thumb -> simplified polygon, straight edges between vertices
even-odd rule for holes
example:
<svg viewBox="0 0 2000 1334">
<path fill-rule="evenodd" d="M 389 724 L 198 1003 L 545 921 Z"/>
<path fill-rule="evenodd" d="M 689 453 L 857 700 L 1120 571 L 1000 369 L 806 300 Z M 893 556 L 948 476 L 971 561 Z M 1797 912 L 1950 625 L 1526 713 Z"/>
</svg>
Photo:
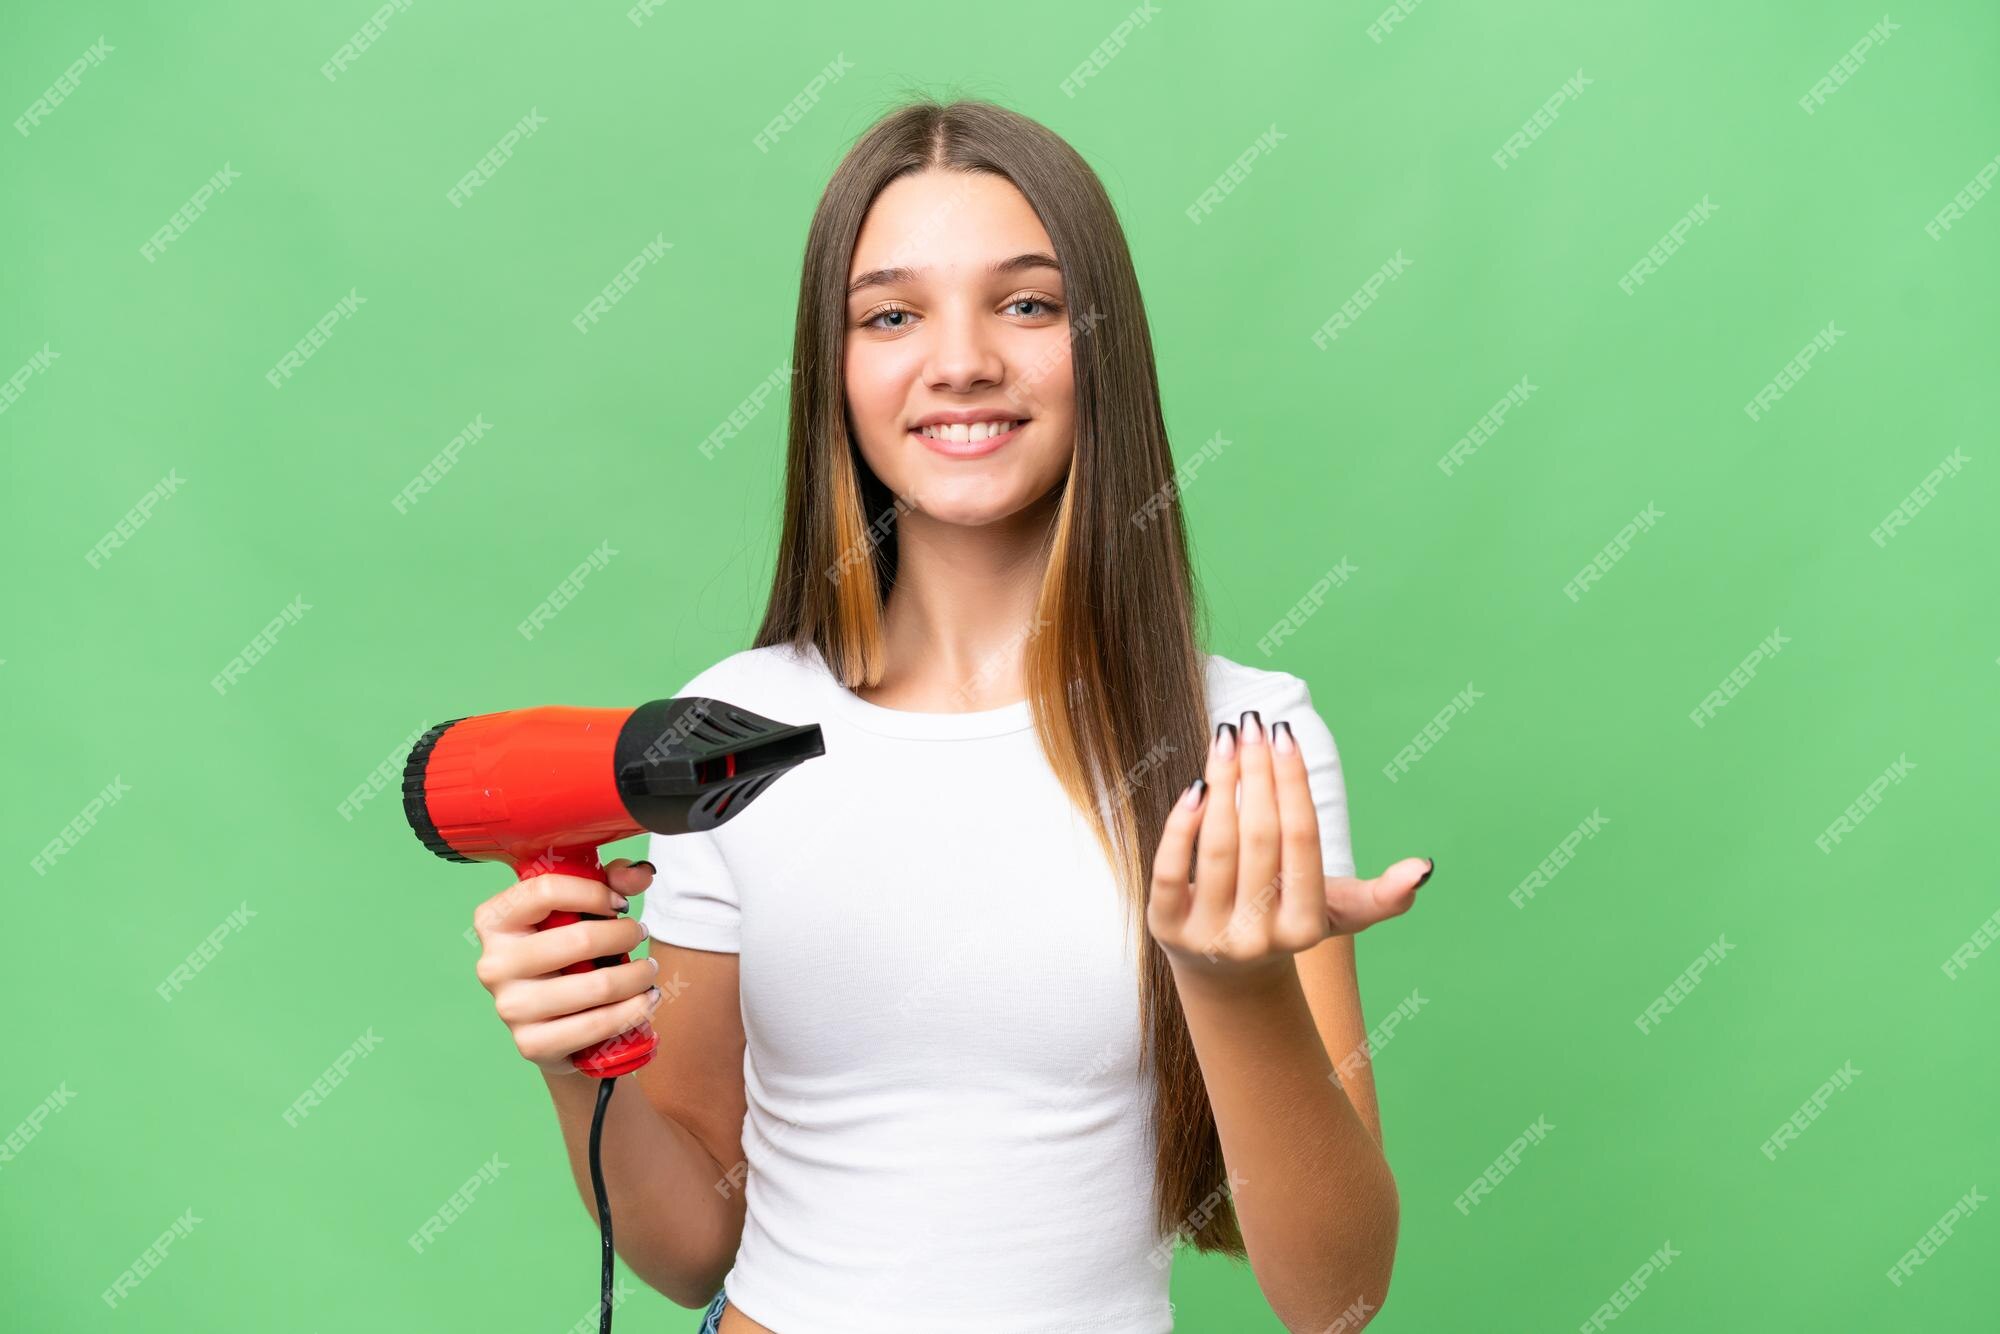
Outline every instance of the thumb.
<svg viewBox="0 0 2000 1334">
<path fill-rule="evenodd" d="M 1412 891 L 1421 887 L 1431 876 L 1435 867 L 1435 858 L 1415 857 L 1404 859 L 1391 865 L 1380 878 L 1386 887 L 1398 889 L 1407 888 Z"/>
<path fill-rule="evenodd" d="M 1430 878 L 1435 866 L 1434 859 L 1425 857 L 1405 858 L 1392 864 L 1370 884 L 1377 921 L 1399 916 L 1413 907 L 1417 890 Z"/>
<path fill-rule="evenodd" d="M 619 858 L 605 865 L 608 882 L 612 890 L 629 898 L 645 893 L 651 885 L 656 869 L 650 861 L 633 862 L 625 858 Z"/>
</svg>

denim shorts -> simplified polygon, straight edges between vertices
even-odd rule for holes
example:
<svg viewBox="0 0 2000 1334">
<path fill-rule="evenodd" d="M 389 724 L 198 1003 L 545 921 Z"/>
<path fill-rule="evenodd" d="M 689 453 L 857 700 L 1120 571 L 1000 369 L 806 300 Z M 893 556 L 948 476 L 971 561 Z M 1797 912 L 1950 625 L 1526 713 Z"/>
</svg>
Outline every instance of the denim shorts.
<svg viewBox="0 0 2000 1334">
<path fill-rule="evenodd" d="M 698 1334 L 717 1334 L 722 1313 L 728 1304 L 725 1292 L 720 1289 L 704 1312 Z"/>
</svg>

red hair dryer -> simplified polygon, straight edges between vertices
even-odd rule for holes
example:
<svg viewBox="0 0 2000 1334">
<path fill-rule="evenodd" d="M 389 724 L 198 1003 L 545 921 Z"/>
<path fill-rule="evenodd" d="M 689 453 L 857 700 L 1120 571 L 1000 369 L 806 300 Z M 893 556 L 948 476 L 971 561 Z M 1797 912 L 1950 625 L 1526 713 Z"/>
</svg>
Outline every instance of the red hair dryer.
<svg viewBox="0 0 2000 1334">
<path fill-rule="evenodd" d="M 598 857 L 598 846 L 648 831 L 666 835 L 713 829 L 733 817 L 787 771 L 825 752 L 818 724 L 785 725 L 710 697 L 690 696 L 655 700 L 630 709 L 542 706 L 453 719 L 426 730 L 407 758 L 403 786 L 405 815 L 418 838 L 437 856 L 454 862 L 507 862 L 522 880 L 549 872 L 609 881 Z M 572 1054 L 571 1062 L 584 1073 L 606 1080 L 639 1068 L 649 1060 L 658 1041 L 648 1025 Z M 537 925 L 538 931 L 602 915 L 555 911 Z M 572 973 L 625 963 L 626 955 L 577 962 L 562 971 Z"/>
</svg>

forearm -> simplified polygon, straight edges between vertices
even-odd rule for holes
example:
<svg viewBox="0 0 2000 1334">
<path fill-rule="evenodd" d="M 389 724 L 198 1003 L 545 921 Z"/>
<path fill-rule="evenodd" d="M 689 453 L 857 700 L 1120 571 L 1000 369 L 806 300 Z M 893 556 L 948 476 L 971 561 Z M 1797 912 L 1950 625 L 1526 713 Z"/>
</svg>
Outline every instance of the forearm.
<svg viewBox="0 0 2000 1334">
<path fill-rule="evenodd" d="M 733 1260 L 743 1220 L 742 1191 L 728 1180 L 701 1142 L 678 1122 L 655 1109 L 632 1078 L 625 1077 L 610 1100 L 600 1142 L 600 1163 L 613 1224 L 615 1250 L 644 1281 L 683 1307 L 699 1307 L 710 1300 Z M 566 1146 L 574 1179 L 593 1224 L 598 1215 L 589 1166 L 589 1139 L 599 1080 L 577 1073 L 544 1073 Z"/>
<path fill-rule="evenodd" d="M 1378 1143 L 1333 1077 L 1331 1062 L 1317 1031 L 1295 968 L 1288 962 L 1254 983 L 1175 969 L 1177 987 L 1213 1108 L 1235 1207 L 1253 1270 L 1267 1302 L 1289 1330 L 1318 1334 L 1360 1302 L 1371 1312 L 1385 1299 L 1393 1260 L 1399 1213 L 1396 1185 Z"/>
</svg>

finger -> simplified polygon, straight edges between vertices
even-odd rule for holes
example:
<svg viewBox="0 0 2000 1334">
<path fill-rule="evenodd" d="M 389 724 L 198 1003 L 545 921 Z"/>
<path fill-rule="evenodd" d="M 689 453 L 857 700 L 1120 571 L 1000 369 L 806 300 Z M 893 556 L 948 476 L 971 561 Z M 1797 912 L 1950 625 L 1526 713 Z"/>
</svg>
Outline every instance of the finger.
<svg viewBox="0 0 2000 1334">
<path fill-rule="evenodd" d="M 1379 920 L 1401 915 L 1413 905 L 1419 889 L 1430 879 L 1434 866 L 1432 859 L 1412 857 L 1396 862 L 1372 883 Z"/>
<path fill-rule="evenodd" d="M 1419 888 L 1430 878 L 1435 862 L 1428 858 L 1408 858 L 1393 864 L 1380 876 L 1370 880 L 1347 877 L 1329 878 L 1326 882 L 1326 900 L 1328 920 L 1331 928 L 1344 933 L 1352 933 L 1406 912 L 1413 906 Z"/>
<path fill-rule="evenodd" d="M 1273 725 L 1271 755 L 1277 789 L 1281 831 L 1281 893 L 1274 926 L 1280 940 L 1305 948 L 1326 936 L 1325 887 L 1317 817 L 1304 758 L 1288 722 L 1281 719 Z"/>
<path fill-rule="evenodd" d="M 1208 793 L 1197 838 L 1193 898 L 1188 921 L 1190 930 L 1212 935 L 1220 932 L 1229 920 L 1236 890 L 1235 879 L 1238 860 L 1236 799 L 1239 769 L 1236 725 L 1225 722 L 1219 724 L 1211 743 L 1206 774 Z"/>
<path fill-rule="evenodd" d="M 621 857 L 605 865 L 611 887 L 615 892 L 630 898 L 645 893 L 651 885 L 656 869 L 650 861 L 629 862 Z"/>
<path fill-rule="evenodd" d="M 549 929 L 511 943 L 505 960 L 507 972 L 515 977 L 542 977 L 584 960 L 627 954 L 645 939 L 644 927 L 634 918 L 615 917 L 607 920 L 584 920 Z"/>
<path fill-rule="evenodd" d="M 1167 816 L 1154 862 L 1148 908 L 1149 924 L 1156 929 L 1177 928 L 1186 918 L 1192 899 L 1189 876 L 1193 858 L 1196 831 L 1200 824 L 1202 803 L 1208 789 L 1205 778 L 1197 778 L 1178 798 Z"/>
<path fill-rule="evenodd" d="M 661 994 L 655 986 L 639 996 L 577 1014 L 523 1026 L 514 1030 L 517 1047 L 530 1059 L 541 1060 L 568 1055 L 645 1024 L 660 1002 Z"/>
<path fill-rule="evenodd" d="M 523 879 L 476 907 L 473 924 L 483 939 L 498 936 L 527 934 L 551 913 L 558 910 L 609 916 L 621 912 L 610 886 L 595 879 L 549 873 Z"/>
<path fill-rule="evenodd" d="M 547 1020 L 578 1013 L 638 996 L 654 985 L 658 971 L 658 960 L 648 957 L 611 967 L 547 978 L 520 979 L 502 985 L 494 994 L 495 1009 L 501 1019 L 510 1025 Z"/>
<path fill-rule="evenodd" d="M 1280 822 L 1271 751 L 1261 716 L 1257 710 L 1245 710 L 1239 719 L 1241 788 L 1242 798 L 1238 818 L 1239 863 L 1237 868 L 1234 916 L 1242 922 L 1267 924 L 1275 916 L 1280 894 L 1278 878 L 1281 867 Z"/>
</svg>

